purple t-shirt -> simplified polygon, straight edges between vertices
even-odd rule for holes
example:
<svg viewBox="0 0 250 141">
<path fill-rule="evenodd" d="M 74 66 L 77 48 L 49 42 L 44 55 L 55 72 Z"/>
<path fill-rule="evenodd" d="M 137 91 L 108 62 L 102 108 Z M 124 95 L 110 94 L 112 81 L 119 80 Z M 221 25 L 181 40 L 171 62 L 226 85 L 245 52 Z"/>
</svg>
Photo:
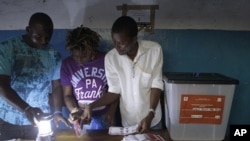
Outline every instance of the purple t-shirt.
<svg viewBox="0 0 250 141">
<path fill-rule="evenodd" d="M 84 109 L 86 105 L 98 99 L 103 96 L 103 91 L 107 85 L 107 82 L 105 74 L 104 64 L 104 60 L 105 54 L 103 53 L 98 52 L 95 60 L 86 62 L 83 66 L 79 64 L 72 58 L 74 57 L 70 56 L 63 60 L 61 68 L 61 84 L 64 86 L 71 85 L 73 88 L 73 93 L 80 107 Z M 101 106 L 103 107 L 98 107 L 94 109 L 93 115 L 97 115 L 101 114 L 106 111 L 106 106 Z"/>
</svg>

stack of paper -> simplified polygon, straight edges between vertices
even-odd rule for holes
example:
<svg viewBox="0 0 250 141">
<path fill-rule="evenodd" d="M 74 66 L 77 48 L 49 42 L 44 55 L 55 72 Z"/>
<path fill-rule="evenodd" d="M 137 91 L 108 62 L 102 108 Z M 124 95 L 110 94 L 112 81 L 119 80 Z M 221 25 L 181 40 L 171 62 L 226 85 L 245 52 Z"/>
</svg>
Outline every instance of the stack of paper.
<svg viewBox="0 0 250 141">
<path fill-rule="evenodd" d="M 117 127 L 113 126 L 109 127 L 109 134 L 112 135 L 127 135 L 132 134 L 137 132 L 137 129 L 138 125 L 133 125 L 135 126 L 125 127 Z"/>
<path fill-rule="evenodd" d="M 145 134 L 139 134 L 131 135 L 123 136 L 125 137 L 121 140 L 124 141 L 166 141 L 159 135 L 147 133 L 143 133 Z"/>
</svg>

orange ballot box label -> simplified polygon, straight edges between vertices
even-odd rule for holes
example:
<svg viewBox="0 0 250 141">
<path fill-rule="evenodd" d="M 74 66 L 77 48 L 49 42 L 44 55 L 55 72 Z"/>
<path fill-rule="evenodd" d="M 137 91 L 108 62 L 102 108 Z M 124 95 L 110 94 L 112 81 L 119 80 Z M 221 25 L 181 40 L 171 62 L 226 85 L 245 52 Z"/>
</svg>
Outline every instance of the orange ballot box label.
<svg viewBox="0 0 250 141">
<path fill-rule="evenodd" d="M 197 95 L 187 94 L 183 94 L 181 97 L 180 113 L 179 122 L 182 123 L 198 123 L 205 124 L 221 124 L 223 112 L 225 97 L 226 96 L 218 95 L 220 96 L 214 95 Z"/>
</svg>

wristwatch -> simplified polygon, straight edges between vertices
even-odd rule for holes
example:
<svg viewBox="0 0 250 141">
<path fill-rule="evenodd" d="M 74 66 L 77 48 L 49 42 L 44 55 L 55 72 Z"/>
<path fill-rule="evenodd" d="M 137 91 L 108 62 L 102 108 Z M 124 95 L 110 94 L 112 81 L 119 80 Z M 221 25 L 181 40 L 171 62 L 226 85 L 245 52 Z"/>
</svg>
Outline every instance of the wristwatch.
<svg viewBox="0 0 250 141">
<path fill-rule="evenodd" d="M 154 116 L 155 114 L 155 110 L 151 108 L 150 108 L 148 112 L 150 112 L 148 113 L 152 112 Z"/>
</svg>

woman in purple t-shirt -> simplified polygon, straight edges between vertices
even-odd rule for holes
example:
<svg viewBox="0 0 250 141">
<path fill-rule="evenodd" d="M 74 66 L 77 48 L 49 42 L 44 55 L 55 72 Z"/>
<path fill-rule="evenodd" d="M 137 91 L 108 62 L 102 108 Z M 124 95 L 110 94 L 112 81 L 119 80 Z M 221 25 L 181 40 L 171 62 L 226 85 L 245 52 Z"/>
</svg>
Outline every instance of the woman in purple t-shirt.
<svg viewBox="0 0 250 141">
<path fill-rule="evenodd" d="M 63 89 L 64 100 L 66 105 L 70 112 L 70 118 L 71 120 L 80 124 L 84 124 L 84 129 L 108 129 L 109 123 L 106 118 L 108 113 L 108 115 L 113 117 L 116 105 L 108 106 L 99 107 L 93 110 L 91 121 L 81 121 L 81 115 L 86 105 L 98 99 L 104 95 L 107 89 L 107 82 L 105 74 L 104 64 L 104 60 L 105 54 L 97 51 L 101 37 L 98 33 L 86 27 L 80 26 L 68 32 L 66 49 L 70 51 L 71 55 L 63 60 L 61 68 L 61 82 Z"/>
</svg>

